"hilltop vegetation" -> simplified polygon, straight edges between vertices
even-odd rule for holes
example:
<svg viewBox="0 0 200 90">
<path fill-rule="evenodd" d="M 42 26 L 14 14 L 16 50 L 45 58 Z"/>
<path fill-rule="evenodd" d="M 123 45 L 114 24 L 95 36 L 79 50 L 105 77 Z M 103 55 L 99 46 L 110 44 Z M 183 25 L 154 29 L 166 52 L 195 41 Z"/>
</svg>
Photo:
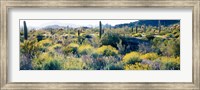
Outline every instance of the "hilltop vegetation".
<svg viewBox="0 0 200 90">
<path fill-rule="evenodd" d="M 24 29 L 20 31 L 20 69 L 23 70 L 180 70 L 180 26 L 178 22 L 170 23 L 166 26 L 162 25 L 162 22 L 157 22 L 158 26 L 148 25 L 135 24 L 132 26 L 115 27 L 103 28 L 100 20 L 98 28 L 82 28 L 84 27 L 76 28 L 66 28 L 54 29 L 28 30 L 25 21 L 24 24 Z M 149 22 L 144 20 L 140 22 Z"/>
</svg>

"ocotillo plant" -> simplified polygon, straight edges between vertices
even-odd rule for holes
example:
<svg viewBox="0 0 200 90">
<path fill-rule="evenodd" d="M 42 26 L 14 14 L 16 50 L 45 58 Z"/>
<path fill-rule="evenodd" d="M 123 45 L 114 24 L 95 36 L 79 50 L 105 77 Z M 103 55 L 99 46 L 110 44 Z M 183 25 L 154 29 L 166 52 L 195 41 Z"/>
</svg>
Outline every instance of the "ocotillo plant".
<svg viewBox="0 0 200 90">
<path fill-rule="evenodd" d="M 161 31 L 161 24 L 159 19 L 158 21 L 158 26 L 159 34 Z"/>
<path fill-rule="evenodd" d="M 102 31 L 102 24 L 100 20 L 99 25 L 99 36 L 101 39 Z"/>
<path fill-rule="evenodd" d="M 26 24 L 26 21 L 22 22 L 24 23 L 24 39 L 27 40 L 28 38 L 28 32 Z"/>
</svg>

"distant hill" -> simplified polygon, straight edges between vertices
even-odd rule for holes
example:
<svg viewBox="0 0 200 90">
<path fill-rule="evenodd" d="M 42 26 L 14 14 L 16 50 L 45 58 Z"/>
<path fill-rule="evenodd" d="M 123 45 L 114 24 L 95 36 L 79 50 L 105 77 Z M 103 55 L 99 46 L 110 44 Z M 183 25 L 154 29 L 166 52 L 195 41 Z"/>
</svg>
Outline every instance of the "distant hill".
<svg viewBox="0 0 200 90">
<path fill-rule="evenodd" d="M 64 26 L 54 25 L 49 25 L 44 27 L 41 29 L 47 30 L 51 30 L 64 28 Z"/>
<path fill-rule="evenodd" d="M 158 26 L 158 22 L 159 20 L 139 20 L 139 21 L 127 23 L 122 24 L 118 24 L 113 27 L 116 28 L 121 28 L 125 26 L 132 27 L 133 26 L 134 28 L 136 24 L 139 26 L 143 25 L 150 26 L 148 25 L 153 26 Z M 161 25 L 165 26 L 169 26 L 173 24 L 176 24 L 180 23 L 180 20 L 160 20 L 160 21 Z"/>
</svg>

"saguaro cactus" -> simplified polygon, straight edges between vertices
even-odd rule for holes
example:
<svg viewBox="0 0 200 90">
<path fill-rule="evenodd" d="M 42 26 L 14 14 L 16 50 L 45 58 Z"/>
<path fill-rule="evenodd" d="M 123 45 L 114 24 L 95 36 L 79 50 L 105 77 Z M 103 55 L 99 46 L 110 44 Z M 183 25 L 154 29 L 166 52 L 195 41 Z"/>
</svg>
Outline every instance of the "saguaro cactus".
<svg viewBox="0 0 200 90">
<path fill-rule="evenodd" d="M 161 24 L 159 19 L 158 21 L 158 26 L 159 34 L 161 31 Z"/>
<path fill-rule="evenodd" d="M 136 24 L 136 34 L 138 31 L 138 26 Z"/>
<path fill-rule="evenodd" d="M 24 26 L 24 39 L 27 40 L 28 38 L 28 32 L 26 24 L 26 21 L 23 22 Z"/>
<path fill-rule="evenodd" d="M 131 30 L 132 33 L 134 30 L 132 25 Z"/>
<path fill-rule="evenodd" d="M 99 36 L 101 39 L 102 33 L 102 24 L 100 20 L 99 25 Z"/>
<path fill-rule="evenodd" d="M 81 45 L 81 39 L 80 34 L 80 30 L 78 30 L 78 41 Z"/>
<path fill-rule="evenodd" d="M 78 36 L 80 36 L 80 30 L 78 30 Z"/>
<path fill-rule="evenodd" d="M 146 25 L 144 23 L 144 32 L 146 32 Z"/>
</svg>

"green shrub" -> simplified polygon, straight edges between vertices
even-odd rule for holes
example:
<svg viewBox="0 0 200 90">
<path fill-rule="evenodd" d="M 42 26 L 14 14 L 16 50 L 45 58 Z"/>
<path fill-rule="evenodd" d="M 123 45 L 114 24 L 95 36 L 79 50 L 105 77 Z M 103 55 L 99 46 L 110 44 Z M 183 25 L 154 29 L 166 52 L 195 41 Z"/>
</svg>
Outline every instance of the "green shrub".
<svg viewBox="0 0 200 90">
<path fill-rule="evenodd" d="M 157 46 L 158 45 L 159 45 L 164 42 L 164 39 L 163 39 L 159 37 L 155 37 L 152 41 L 153 45 Z"/>
<path fill-rule="evenodd" d="M 172 62 L 168 62 L 164 64 L 165 68 L 165 70 L 180 70 L 180 64 Z"/>
<path fill-rule="evenodd" d="M 82 70 L 85 65 L 80 58 L 71 57 L 67 57 L 66 63 L 65 61 L 64 64 L 63 68 L 64 66 L 64 70 Z"/>
<path fill-rule="evenodd" d="M 38 57 L 35 57 L 32 61 L 32 66 L 34 70 L 59 70 L 63 69 L 63 64 L 66 60 L 66 56 L 65 58 L 63 54 L 58 54 L 60 53 L 50 51 L 50 52 L 41 53 Z"/>
<path fill-rule="evenodd" d="M 176 57 L 161 57 L 160 60 L 161 58 L 162 65 L 162 69 L 167 70 L 180 70 L 180 57 L 174 58 Z"/>
<path fill-rule="evenodd" d="M 37 37 L 36 35 L 37 39 L 38 42 L 44 39 L 46 37 L 44 36 L 40 33 L 38 33 Z"/>
<path fill-rule="evenodd" d="M 141 62 L 142 60 L 141 61 L 140 56 L 141 54 L 137 52 L 132 52 L 130 53 L 129 53 L 124 56 L 122 61 L 126 64 L 135 64 L 137 62 Z"/>
<path fill-rule="evenodd" d="M 120 54 L 124 54 L 129 50 L 127 50 L 125 45 L 122 44 L 122 40 L 121 39 L 119 43 L 117 43 L 117 47 Z M 127 47 L 128 47 L 128 46 L 127 45 Z"/>
<path fill-rule="evenodd" d="M 101 43 L 99 37 L 97 35 L 91 39 L 91 45 L 96 48 L 99 47 L 100 47 Z"/>
<path fill-rule="evenodd" d="M 53 56 L 49 55 L 49 53 L 45 52 L 47 53 L 43 53 L 39 55 L 39 56 L 34 58 L 32 61 L 32 66 L 34 70 L 40 70 L 44 69 L 44 64 L 47 62 L 51 62 L 49 61 L 53 60 Z"/>
<path fill-rule="evenodd" d="M 180 56 L 180 39 L 178 39 L 172 38 L 168 40 L 169 39 L 164 39 L 156 37 L 157 38 L 155 38 L 150 42 L 153 44 L 152 47 L 153 51 L 160 55 L 171 56 Z"/>
<path fill-rule="evenodd" d="M 148 33 L 147 35 L 146 33 L 146 37 L 149 41 L 150 40 L 154 39 L 154 34 L 150 33 Z"/>
<path fill-rule="evenodd" d="M 151 43 L 139 43 L 138 46 L 138 51 L 141 53 L 145 53 L 152 52 L 154 50 L 150 47 L 152 47 Z"/>
<path fill-rule="evenodd" d="M 173 36 L 176 38 L 180 37 L 180 33 L 177 33 Z"/>
<path fill-rule="evenodd" d="M 84 36 L 79 36 L 77 39 L 78 43 L 81 44 L 83 43 L 85 39 Z"/>
<path fill-rule="evenodd" d="M 100 70 L 104 69 L 105 65 L 106 65 L 106 61 L 101 57 L 98 56 L 97 58 L 92 57 L 84 55 L 81 57 L 85 64 L 84 69 L 89 70 Z"/>
<path fill-rule="evenodd" d="M 120 34 L 111 32 L 108 32 L 104 34 L 103 35 L 101 39 L 101 44 L 104 45 L 110 45 L 117 48 L 117 43 L 119 43 L 120 39 Z"/>
<path fill-rule="evenodd" d="M 84 69 L 89 70 L 122 70 L 123 68 L 123 62 L 120 61 L 120 57 L 114 56 L 105 56 L 99 55 L 96 57 L 95 57 L 88 55 L 85 55 L 81 56 L 81 57 L 85 64 Z"/>
<path fill-rule="evenodd" d="M 154 52 L 160 55 L 162 54 L 162 49 L 164 52 L 166 47 L 164 43 L 165 40 L 159 37 L 154 38 L 151 42 L 152 46 L 153 47 L 151 47 L 153 51 Z"/>
<path fill-rule="evenodd" d="M 116 56 L 118 54 L 118 50 L 115 48 L 111 46 L 110 45 L 106 46 L 103 45 L 103 46 L 97 49 L 97 53 L 105 56 Z"/>
<path fill-rule="evenodd" d="M 179 33 L 179 30 L 175 30 L 177 29 L 173 30 L 172 34 L 173 33 L 174 34 Z"/>
<path fill-rule="evenodd" d="M 107 64 L 104 68 L 104 70 L 123 70 L 124 68 L 124 64 L 121 62 L 116 62 L 118 63 L 113 63 Z"/>
<path fill-rule="evenodd" d="M 166 50 L 163 50 L 163 53 L 167 56 L 180 56 L 180 40 L 179 39 L 175 40 L 176 39 L 171 39 L 167 41 L 166 44 Z"/>
<path fill-rule="evenodd" d="M 61 70 L 62 68 L 61 63 L 57 60 L 52 60 L 48 62 L 45 62 L 43 68 L 45 70 Z"/>
<path fill-rule="evenodd" d="M 164 34 L 168 33 L 170 32 L 166 30 L 162 30 L 159 34 L 160 35 L 166 35 Z"/>
<path fill-rule="evenodd" d="M 175 36 L 173 34 L 169 33 L 168 32 L 165 36 L 167 37 L 165 38 L 173 38 Z"/>
</svg>

